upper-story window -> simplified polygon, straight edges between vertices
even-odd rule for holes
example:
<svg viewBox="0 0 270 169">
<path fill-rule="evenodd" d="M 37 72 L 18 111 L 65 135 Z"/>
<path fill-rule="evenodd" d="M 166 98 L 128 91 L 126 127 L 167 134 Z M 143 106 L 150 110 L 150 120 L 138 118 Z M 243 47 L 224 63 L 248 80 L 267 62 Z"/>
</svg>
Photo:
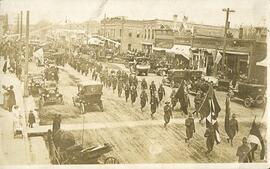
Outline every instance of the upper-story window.
<svg viewBox="0 0 270 169">
<path fill-rule="evenodd" d="M 152 39 L 154 39 L 155 35 L 155 30 L 152 30 Z"/>
<path fill-rule="evenodd" d="M 148 39 L 150 39 L 150 34 L 151 36 L 150 32 L 150 29 L 148 29 Z"/>
<path fill-rule="evenodd" d="M 129 37 L 132 37 L 132 32 L 129 32 Z"/>
</svg>

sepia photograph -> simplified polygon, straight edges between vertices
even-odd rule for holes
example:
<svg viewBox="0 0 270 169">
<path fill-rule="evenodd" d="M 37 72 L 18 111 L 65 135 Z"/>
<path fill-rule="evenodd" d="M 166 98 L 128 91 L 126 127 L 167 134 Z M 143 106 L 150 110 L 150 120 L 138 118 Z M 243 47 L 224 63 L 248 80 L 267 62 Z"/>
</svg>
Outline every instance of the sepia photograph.
<svg viewBox="0 0 270 169">
<path fill-rule="evenodd" d="M 269 32 L 269 1 L 263 0 L 84 0 L 0 0 L 0 168 L 19 167 L 55 168 L 59 165 L 76 168 L 76 164 L 82 167 L 130 168 L 136 166 L 140 168 L 177 168 L 202 166 L 207 168 L 215 166 L 222 167 L 228 165 L 234 168 L 269 168 L 268 137 L 269 119 L 267 97 L 269 56 L 267 58 L 267 44 Z"/>
</svg>

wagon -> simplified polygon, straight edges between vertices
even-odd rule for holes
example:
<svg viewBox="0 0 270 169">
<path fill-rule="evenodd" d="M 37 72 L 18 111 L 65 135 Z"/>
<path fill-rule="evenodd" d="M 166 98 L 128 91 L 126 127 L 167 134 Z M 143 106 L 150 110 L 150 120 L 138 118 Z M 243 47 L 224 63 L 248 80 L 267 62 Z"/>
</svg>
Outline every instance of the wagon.
<svg viewBox="0 0 270 169">
<path fill-rule="evenodd" d="M 60 130 L 59 130 L 54 134 L 48 131 L 47 140 L 47 141 L 49 149 L 49 153 L 51 161 L 54 164 L 119 164 L 119 162 L 115 157 L 109 156 L 104 158 L 103 162 L 101 156 L 102 158 L 106 154 L 112 151 L 113 146 L 111 144 L 107 143 L 101 145 L 89 147 L 85 147 L 81 144 L 76 144 L 76 142 L 74 136 L 71 132 Z"/>
<path fill-rule="evenodd" d="M 236 97 L 242 100 L 243 100 L 244 106 L 247 107 L 255 106 L 259 106 L 265 103 L 265 96 L 266 86 L 263 85 L 246 83 L 239 82 L 238 87 L 234 90 L 233 91 L 233 97 Z"/>
<path fill-rule="evenodd" d="M 103 86 L 102 84 L 95 81 L 83 81 L 85 82 L 81 82 L 77 85 L 78 87 L 78 94 L 72 98 L 74 106 L 79 107 L 82 114 L 85 113 L 91 109 L 94 105 L 98 105 L 101 111 L 103 111 L 103 106 L 101 98 L 102 94 L 102 90 Z"/>
<path fill-rule="evenodd" d="M 131 70 L 137 74 L 135 75 L 141 75 L 143 74 L 147 76 L 150 69 L 149 58 L 145 57 L 136 57 L 134 63 L 134 65 L 132 65 L 132 69 L 134 70 Z"/>
<path fill-rule="evenodd" d="M 14 138 L 19 137 L 23 138 L 23 126 L 21 121 L 19 120 L 14 120 L 13 123 L 13 134 Z"/>
</svg>

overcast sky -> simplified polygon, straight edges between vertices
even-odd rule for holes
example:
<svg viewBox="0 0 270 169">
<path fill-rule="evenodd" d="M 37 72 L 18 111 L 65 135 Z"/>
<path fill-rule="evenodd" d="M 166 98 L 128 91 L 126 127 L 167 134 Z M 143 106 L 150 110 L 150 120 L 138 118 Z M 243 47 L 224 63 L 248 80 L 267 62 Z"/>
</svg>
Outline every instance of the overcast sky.
<svg viewBox="0 0 270 169">
<path fill-rule="evenodd" d="M 15 22 L 14 17 L 15 19 L 17 13 L 21 10 L 30 10 L 30 19 L 31 23 L 35 23 L 41 20 L 49 20 L 53 22 L 64 22 L 66 17 L 73 22 L 79 22 L 91 19 L 99 20 L 104 17 L 105 12 L 107 17 L 120 16 L 126 16 L 130 19 L 153 19 L 157 18 L 162 19 L 171 19 L 174 14 L 178 15 L 180 21 L 184 15 L 188 16 L 190 22 L 218 25 L 224 25 L 225 19 L 225 12 L 222 12 L 222 8 L 231 8 L 236 11 L 230 15 L 231 26 L 248 25 L 255 25 L 259 26 L 263 25 L 268 14 L 267 9 L 269 5 L 269 0 L 2 0 L 1 13 L 8 13 L 10 17 L 10 22 Z"/>
</svg>

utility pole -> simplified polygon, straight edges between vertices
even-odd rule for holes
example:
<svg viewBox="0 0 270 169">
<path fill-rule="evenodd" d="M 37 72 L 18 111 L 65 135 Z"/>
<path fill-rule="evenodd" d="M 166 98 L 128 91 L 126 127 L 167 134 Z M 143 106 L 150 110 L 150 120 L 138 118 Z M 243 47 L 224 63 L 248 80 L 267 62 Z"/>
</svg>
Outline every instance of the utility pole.
<svg viewBox="0 0 270 169">
<path fill-rule="evenodd" d="M 221 69 L 224 74 L 224 72 L 226 70 L 227 70 L 227 62 L 226 53 L 227 37 L 227 33 L 229 26 L 228 19 L 229 21 L 229 13 L 231 12 L 235 12 L 234 10 L 230 10 L 230 8 L 226 8 L 228 9 L 224 9 L 221 11 L 226 12 L 225 26 L 224 31 L 224 37 L 223 48 L 223 52 L 222 65 L 222 69 Z M 225 68 L 224 70 L 225 65 L 226 63 L 226 69 Z"/>
<path fill-rule="evenodd" d="M 20 14 L 20 39 L 22 39 L 23 29 L 23 11 L 21 11 Z"/>
<path fill-rule="evenodd" d="M 17 26 L 16 33 L 19 34 L 20 32 L 20 14 L 18 14 L 17 17 Z"/>
<path fill-rule="evenodd" d="M 29 13 L 31 12 L 27 11 L 26 20 L 26 39 L 25 41 L 26 45 L 25 60 L 25 74 L 24 89 L 24 97 L 27 97 L 29 95 L 28 86 L 28 67 L 29 51 Z"/>
</svg>

